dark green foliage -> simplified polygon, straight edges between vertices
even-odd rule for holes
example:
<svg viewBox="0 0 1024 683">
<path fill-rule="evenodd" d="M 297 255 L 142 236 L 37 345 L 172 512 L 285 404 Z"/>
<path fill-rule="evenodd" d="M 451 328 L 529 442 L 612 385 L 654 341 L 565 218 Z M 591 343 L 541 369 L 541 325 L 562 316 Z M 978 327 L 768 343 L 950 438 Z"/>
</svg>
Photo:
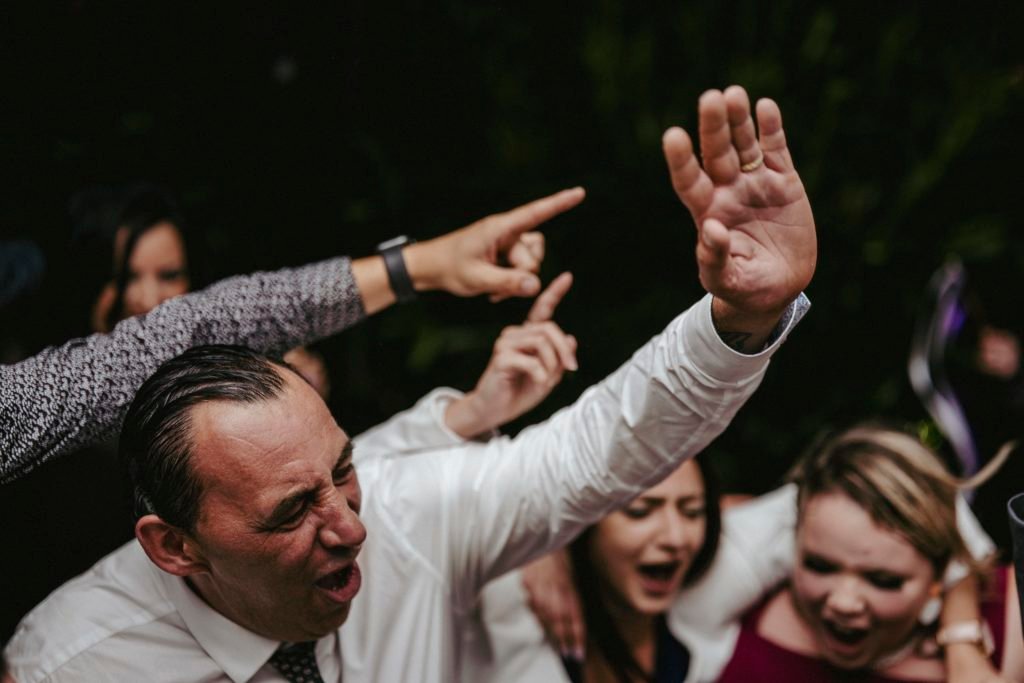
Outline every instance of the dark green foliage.
<svg viewBox="0 0 1024 683">
<path fill-rule="evenodd" d="M 61 250 L 69 231 L 63 209 L 71 192 L 84 184 L 146 178 L 177 187 L 196 226 L 213 276 L 296 263 L 343 252 L 366 254 L 380 240 L 405 231 L 422 239 L 560 188 L 583 184 L 590 194 L 584 206 L 549 227 L 546 277 L 570 268 L 578 279 L 558 319 L 581 340 L 581 368 L 529 422 L 567 402 L 614 367 L 700 293 L 692 257 L 693 225 L 671 191 L 660 154 L 660 134 L 671 123 L 693 128 L 696 99 L 703 90 L 736 82 L 781 104 L 793 153 L 811 194 L 820 233 L 820 267 L 810 292 L 815 308 L 774 364 L 763 388 L 716 447 L 724 480 L 733 488 L 762 491 L 770 486 L 820 428 L 878 413 L 914 423 L 924 416 L 906 381 L 905 364 L 914 315 L 930 272 L 955 253 L 996 283 L 989 308 L 1017 306 L 1024 247 L 1018 198 L 1024 160 L 1019 3 L 979 2 L 945 13 L 934 3 L 668 2 L 486 3 L 452 0 L 427 3 L 348 3 L 329 9 L 206 6 L 187 13 L 169 4 L 137 16 L 91 2 L 74 3 L 48 18 L 8 16 L 4 24 L 0 145 L 6 170 L 0 217 L 3 235 L 34 237 L 52 254 L 50 302 L 21 324 L 43 343 L 64 333 L 53 321 L 61 292 L 76 285 L 61 279 Z M 420 304 L 389 312 L 353 333 L 324 344 L 336 388 L 333 406 L 350 432 L 372 425 L 439 383 L 470 389 L 501 326 L 519 320 L 527 306 L 430 297 Z"/>
</svg>

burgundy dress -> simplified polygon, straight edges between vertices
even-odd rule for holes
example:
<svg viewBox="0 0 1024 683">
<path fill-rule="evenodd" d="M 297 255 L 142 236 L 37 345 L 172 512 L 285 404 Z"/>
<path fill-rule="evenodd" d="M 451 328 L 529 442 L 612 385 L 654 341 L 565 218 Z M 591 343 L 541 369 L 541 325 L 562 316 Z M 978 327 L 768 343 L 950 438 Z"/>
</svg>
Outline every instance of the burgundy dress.
<svg viewBox="0 0 1024 683">
<path fill-rule="evenodd" d="M 798 681 L 804 683 L 921 683 L 916 679 L 898 679 L 884 676 L 872 671 L 853 671 L 836 668 L 821 659 L 785 649 L 763 638 L 757 631 L 761 616 L 770 598 L 747 613 L 743 618 L 740 635 L 732 658 L 719 679 L 719 683 L 751 683 L 757 681 L 786 683 Z M 982 602 L 982 615 L 991 628 L 995 643 L 992 660 L 998 665 L 1002 657 L 1005 623 L 1006 589 L 1007 581 L 1005 568 L 1000 567 L 995 573 L 989 592 Z"/>
</svg>

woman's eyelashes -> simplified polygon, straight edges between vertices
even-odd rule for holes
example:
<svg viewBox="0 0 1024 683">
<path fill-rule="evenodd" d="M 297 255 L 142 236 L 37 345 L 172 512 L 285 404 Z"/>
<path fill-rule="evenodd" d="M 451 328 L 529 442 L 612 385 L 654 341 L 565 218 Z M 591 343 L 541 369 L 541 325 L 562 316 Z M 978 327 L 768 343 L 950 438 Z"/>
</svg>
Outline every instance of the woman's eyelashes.
<svg viewBox="0 0 1024 683">
<path fill-rule="evenodd" d="M 707 511 L 706 507 L 703 505 L 698 506 L 693 506 L 685 507 L 680 510 L 681 514 L 688 519 L 693 520 L 698 520 L 706 517 Z"/>
<path fill-rule="evenodd" d="M 905 583 L 906 578 L 894 573 L 883 571 L 868 571 L 863 573 L 864 578 L 873 586 L 881 590 L 890 591 L 899 591 Z M 838 565 L 818 556 L 812 555 L 805 555 L 802 564 L 808 570 L 817 574 L 824 575 L 835 573 L 840 569 Z"/>
<path fill-rule="evenodd" d="M 868 572 L 865 576 L 870 583 L 877 588 L 887 591 L 899 591 L 903 586 L 905 582 L 904 577 L 886 572 Z"/>
<path fill-rule="evenodd" d="M 803 561 L 803 566 L 807 569 L 817 574 L 830 574 L 838 571 L 838 566 L 816 555 L 805 555 Z"/>
<path fill-rule="evenodd" d="M 174 270 L 161 271 L 158 275 L 159 279 L 164 282 L 175 282 L 185 277 L 185 271 L 181 269 Z"/>
<path fill-rule="evenodd" d="M 177 282 L 184 279 L 187 275 L 185 269 L 176 269 L 172 270 L 167 270 L 159 271 L 156 276 L 159 281 L 167 283 Z M 126 278 L 129 283 L 138 281 L 142 276 L 140 272 L 130 270 Z"/>
<path fill-rule="evenodd" d="M 655 501 L 639 501 L 621 511 L 630 519 L 644 519 L 664 505 L 664 501 Z M 679 514 L 689 520 L 697 520 L 705 517 L 707 510 L 702 500 L 696 503 L 692 499 L 688 499 L 679 503 L 678 510 Z"/>
<path fill-rule="evenodd" d="M 643 519 L 650 515 L 652 507 L 644 505 L 646 506 L 635 507 L 631 506 L 624 509 L 623 512 L 629 519 Z"/>
</svg>

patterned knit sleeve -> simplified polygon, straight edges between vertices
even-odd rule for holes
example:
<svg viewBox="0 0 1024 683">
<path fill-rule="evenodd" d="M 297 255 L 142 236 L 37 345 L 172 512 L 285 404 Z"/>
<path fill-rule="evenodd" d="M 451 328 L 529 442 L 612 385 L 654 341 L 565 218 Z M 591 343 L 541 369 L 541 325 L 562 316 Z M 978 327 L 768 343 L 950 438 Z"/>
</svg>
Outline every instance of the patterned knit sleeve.
<svg viewBox="0 0 1024 683">
<path fill-rule="evenodd" d="M 204 290 L 169 300 L 146 315 L 124 320 L 109 334 L 98 334 L 46 349 L 21 363 L 0 366 L 0 483 L 11 481 L 50 459 L 108 438 L 117 431 L 137 388 L 165 361 L 193 346 L 218 343 L 243 345 L 272 354 L 337 333 L 366 316 L 348 258 L 337 258 L 303 267 L 229 278 Z"/>
</svg>

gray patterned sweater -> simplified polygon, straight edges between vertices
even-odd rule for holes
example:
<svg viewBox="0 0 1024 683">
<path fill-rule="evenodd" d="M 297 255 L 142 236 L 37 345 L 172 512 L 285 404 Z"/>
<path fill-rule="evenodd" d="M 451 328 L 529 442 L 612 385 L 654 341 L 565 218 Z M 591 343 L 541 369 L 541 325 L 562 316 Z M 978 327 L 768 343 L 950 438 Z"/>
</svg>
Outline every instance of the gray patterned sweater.
<svg viewBox="0 0 1024 683">
<path fill-rule="evenodd" d="M 239 344 L 272 354 L 334 334 L 360 321 L 365 314 L 348 258 L 342 257 L 298 268 L 235 277 L 221 281 L 205 290 L 172 299 L 145 315 L 122 321 L 110 334 L 98 334 L 47 349 L 17 364 L 0 366 L 0 484 L 14 480 L 50 458 L 94 444 L 115 434 L 138 387 L 165 361 L 193 346 L 208 344 Z"/>
</svg>

